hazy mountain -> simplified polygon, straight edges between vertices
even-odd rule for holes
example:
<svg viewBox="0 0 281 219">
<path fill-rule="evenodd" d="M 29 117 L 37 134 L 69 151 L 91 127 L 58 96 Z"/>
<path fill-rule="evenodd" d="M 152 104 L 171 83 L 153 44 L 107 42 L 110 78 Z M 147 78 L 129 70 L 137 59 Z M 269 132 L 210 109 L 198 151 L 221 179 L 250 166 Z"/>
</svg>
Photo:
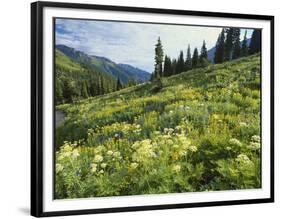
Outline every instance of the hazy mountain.
<svg viewBox="0 0 281 219">
<path fill-rule="evenodd" d="M 143 70 L 132 66 L 127 64 L 123 64 L 121 63 L 119 64 L 118 65 L 118 66 L 130 75 L 135 78 L 136 81 L 148 81 L 152 75 L 147 72 Z"/>
<path fill-rule="evenodd" d="M 83 65 L 86 65 L 96 71 L 108 74 L 109 75 L 114 76 L 115 79 L 120 78 L 121 82 L 125 84 L 131 79 L 132 79 L 139 82 L 143 82 L 149 80 L 150 76 L 151 75 L 147 72 L 127 64 L 117 64 L 109 59 L 105 57 L 96 56 L 92 55 L 89 55 L 83 52 L 67 46 L 63 45 L 56 45 L 56 48 L 67 56 Z"/>
</svg>

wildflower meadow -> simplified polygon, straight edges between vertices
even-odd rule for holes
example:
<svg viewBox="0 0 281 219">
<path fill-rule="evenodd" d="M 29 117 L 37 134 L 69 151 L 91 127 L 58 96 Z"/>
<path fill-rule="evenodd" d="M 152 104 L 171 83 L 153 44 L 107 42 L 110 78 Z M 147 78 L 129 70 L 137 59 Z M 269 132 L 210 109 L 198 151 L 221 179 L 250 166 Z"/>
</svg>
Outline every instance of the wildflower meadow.
<svg viewBox="0 0 281 219">
<path fill-rule="evenodd" d="M 222 190 L 233 190 L 261 188 L 261 164 L 260 155 L 261 151 L 260 116 L 260 58 L 258 54 L 220 64 L 212 64 L 158 80 L 146 82 L 117 91 L 84 99 L 76 102 L 56 105 L 56 110 L 62 111 L 66 117 L 60 126 L 56 128 L 55 181 L 55 199 L 62 199 L 149 194 L 217 191 Z"/>
</svg>

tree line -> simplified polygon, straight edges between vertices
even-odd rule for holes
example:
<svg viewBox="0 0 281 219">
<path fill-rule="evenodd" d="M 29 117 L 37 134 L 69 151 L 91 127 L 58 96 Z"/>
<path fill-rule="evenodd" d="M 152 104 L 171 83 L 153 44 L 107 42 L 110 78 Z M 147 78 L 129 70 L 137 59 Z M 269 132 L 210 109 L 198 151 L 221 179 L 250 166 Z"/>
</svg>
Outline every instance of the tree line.
<svg viewBox="0 0 281 219">
<path fill-rule="evenodd" d="M 223 28 L 217 39 L 214 59 L 214 63 L 222 63 L 225 61 L 230 61 L 239 58 L 254 54 L 255 53 L 260 52 L 261 48 L 261 31 L 257 29 L 254 30 L 252 34 L 251 40 L 249 45 L 248 46 L 247 37 L 247 31 L 245 31 L 244 37 L 241 43 L 240 38 L 240 28 L 236 28 L 230 27 L 232 28 Z"/>
<path fill-rule="evenodd" d="M 186 55 L 184 58 L 184 53 L 182 49 L 177 59 L 174 58 L 172 59 L 167 55 L 164 56 L 164 52 L 160 37 L 159 36 L 157 42 L 155 46 L 155 62 L 154 71 L 151 76 L 151 80 L 158 79 L 162 77 L 167 77 L 173 75 L 196 68 L 201 67 L 206 67 L 210 62 L 208 56 L 208 52 L 205 40 L 204 40 L 199 54 L 198 50 L 195 46 L 192 56 L 190 46 L 189 44 L 186 51 Z M 225 61 L 229 61 L 249 55 L 260 52 L 261 48 L 261 34 L 260 30 L 256 29 L 253 31 L 250 43 L 248 46 L 247 37 L 247 31 L 245 31 L 244 37 L 241 43 L 240 38 L 240 28 L 231 28 L 223 28 L 221 32 L 218 37 L 215 48 L 214 60 L 211 60 L 215 63 L 221 63 Z"/>
<path fill-rule="evenodd" d="M 96 72 L 90 69 L 81 68 L 81 71 L 73 71 L 69 69 L 65 69 L 62 67 L 57 65 L 56 68 L 55 94 L 55 103 L 57 104 L 66 103 L 70 103 L 77 100 L 90 97 L 101 95 L 112 92 L 117 91 L 125 87 L 119 78 L 115 79 L 114 78 L 104 74 Z M 136 84 L 136 81 L 130 80 L 126 86 L 131 86 Z"/>
<path fill-rule="evenodd" d="M 188 45 L 186 52 L 186 56 L 184 56 L 184 53 L 182 49 L 177 59 L 174 58 L 172 59 L 167 55 L 164 56 L 163 46 L 162 45 L 160 37 L 159 37 L 156 45 L 155 46 L 155 66 L 154 71 L 151 76 L 152 80 L 156 78 L 167 77 L 173 75 L 178 74 L 182 72 L 190 70 L 194 68 L 203 67 L 207 66 L 209 63 L 207 49 L 205 40 L 204 39 L 200 52 L 200 56 L 197 48 L 194 49 L 193 54 L 192 56 L 191 53 L 190 45 Z"/>
</svg>

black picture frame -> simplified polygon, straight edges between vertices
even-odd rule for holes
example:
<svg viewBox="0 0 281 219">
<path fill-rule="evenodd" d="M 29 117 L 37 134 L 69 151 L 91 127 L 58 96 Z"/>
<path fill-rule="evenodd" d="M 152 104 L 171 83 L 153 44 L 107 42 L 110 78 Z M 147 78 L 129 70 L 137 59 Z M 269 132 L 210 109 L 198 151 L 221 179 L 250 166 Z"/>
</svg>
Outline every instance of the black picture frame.
<svg viewBox="0 0 281 219">
<path fill-rule="evenodd" d="M 47 2 L 35 2 L 31 4 L 31 215 L 37 217 L 54 216 L 73 215 L 88 214 L 105 213 L 153 210 L 183 208 L 198 207 L 215 206 L 264 203 L 274 202 L 274 17 L 265 15 L 241 14 L 214 12 L 193 11 L 150 8 L 130 7 L 118 6 L 100 5 L 69 3 Z M 271 86 L 270 95 L 270 143 L 270 167 L 271 171 L 270 176 L 270 198 L 241 200 L 234 200 L 210 202 L 189 203 L 171 204 L 159 205 L 113 208 L 87 209 L 46 212 L 43 209 L 43 120 L 43 48 L 43 9 L 46 7 L 74 9 L 90 9 L 110 11 L 136 12 L 145 13 L 167 14 L 176 15 L 182 15 L 223 18 L 235 18 L 261 20 L 265 20 L 270 22 L 270 70 L 271 68 L 270 77 Z"/>
</svg>

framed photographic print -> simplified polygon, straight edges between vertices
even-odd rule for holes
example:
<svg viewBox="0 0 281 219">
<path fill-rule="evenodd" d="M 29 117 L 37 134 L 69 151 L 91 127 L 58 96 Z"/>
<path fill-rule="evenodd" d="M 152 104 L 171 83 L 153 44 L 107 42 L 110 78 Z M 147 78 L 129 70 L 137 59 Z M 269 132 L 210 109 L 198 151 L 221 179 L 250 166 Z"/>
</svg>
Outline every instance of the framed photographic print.
<svg viewBox="0 0 281 219">
<path fill-rule="evenodd" d="M 36 2 L 31 4 L 31 116 L 31 214 L 38 217 L 50 216 L 194 207 L 274 202 L 274 17 L 270 16 L 160 9 L 49 2 Z"/>
</svg>

